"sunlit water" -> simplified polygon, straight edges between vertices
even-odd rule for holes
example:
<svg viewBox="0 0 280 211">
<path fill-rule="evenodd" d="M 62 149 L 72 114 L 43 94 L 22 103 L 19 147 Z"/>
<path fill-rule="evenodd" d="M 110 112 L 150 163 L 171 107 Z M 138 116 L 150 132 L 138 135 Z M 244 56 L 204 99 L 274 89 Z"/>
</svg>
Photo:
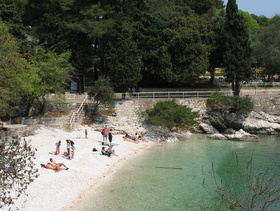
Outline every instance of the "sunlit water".
<svg viewBox="0 0 280 211">
<path fill-rule="evenodd" d="M 280 136 L 262 136 L 263 142 L 244 142 L 217 140 L 210 140 L 203 138 L 206 136 L 196 136 L 189 139 L 182 140 L 178 143 L 165 143 L 163 147 L 159 144 L 147 152 L 146 155 L 135 160 L 114 175 L 113 179 L 100 189 L 95 197 L 90 197 L 80 203 L 84 210 L 106 210 L 119 211 L 134 210 L 138 211 L 145 210 L 161 211 L 168 210 L 228 210 L 225 205 L 218 201 L 214 191 L 217 186 L 215 184 L 215 178 L 218 183 L 222 181 L 222 188 L 226 187 L 236 191 L 239 196 L 243 196 L 246 191 L 243 186 L 243 182 L 246 174 L 242 170 L 250 160 L 252 158 L 254 166 L 258 171 L 263 172 L 268 168 L 273 169 L 273 175 L 277 174 L 277 178 L 274 178 L 274 182 L 278 182 L 279 187 L 280 157 Z M 277 207 L 268 210 L 280 210 L 280 206 L 278 203 Z M 207 183 L 208 187 L 203 186 Z M 215 177 L 212 175 L 215 171 Z"/>
</svg>

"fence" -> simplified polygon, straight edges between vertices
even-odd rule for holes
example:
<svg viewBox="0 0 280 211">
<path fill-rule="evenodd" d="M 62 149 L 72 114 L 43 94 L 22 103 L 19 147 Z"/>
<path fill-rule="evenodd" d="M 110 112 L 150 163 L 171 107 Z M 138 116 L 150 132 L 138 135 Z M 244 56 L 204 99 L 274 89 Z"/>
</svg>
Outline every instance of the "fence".
<svg viewBox="0 0 280 211">
<path fill-rule="evenodd" d="M 178 98 L 209 98 L 212 93 L 217 91 L 165 91 L 163 92 L 135 92 L 134 94 L 124 93 L 115 93 L 115 99 L 119 100 L 120 99 L 146 99 L 144 98 L 150 99 L 165 98 L 169 99 Z M 241 90 L 240 95 L 241 96 L 247 96 L 245 95 L 252 96 L 272 96 L 279 95 L 280 97 L 280 89 L 252 89 L 250 90 Z M 227 90 L 225 91 L 218 91 L 219 92 L 223 95 L 232 95 L 232 91 Z"/>
</svg>

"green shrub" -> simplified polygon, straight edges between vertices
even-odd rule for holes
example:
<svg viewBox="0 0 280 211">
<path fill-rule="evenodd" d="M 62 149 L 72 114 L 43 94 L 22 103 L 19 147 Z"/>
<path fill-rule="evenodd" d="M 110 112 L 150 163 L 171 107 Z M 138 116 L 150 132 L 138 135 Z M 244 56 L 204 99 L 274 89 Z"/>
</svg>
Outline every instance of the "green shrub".
<svg viewBox="0 0 280 211">
<path fill-rule="evenodd" d="M 194 125 L 196 123 L 195 118 L 199 118 L 199 112 L 192 112 L 191 109 L 183 105 L 177 104 L 174 100 L 170 100 L 168 101 L 164 101 L 156 103 L 155 106 L 151 109 L 146 110 L 145 115 L 146 113 L 146 121 L 152 124 L 157 125 L 171 129 L 175 127 L 179 127 L 190 126 Z"/>
<path fill-rule="evenodd" d="M 210 98 L 207 103 L 208 110 L 209 109 L 223 112 L 227 112 L 243 114 L 247 115 L 248 114 L 253 110 L 254 106 L 254 105 L 250 97 L 246 96 L 245 97 L 235 96 L 223 96 L 218 92 L 214 92 L 210 97 Z"/>
</svg>

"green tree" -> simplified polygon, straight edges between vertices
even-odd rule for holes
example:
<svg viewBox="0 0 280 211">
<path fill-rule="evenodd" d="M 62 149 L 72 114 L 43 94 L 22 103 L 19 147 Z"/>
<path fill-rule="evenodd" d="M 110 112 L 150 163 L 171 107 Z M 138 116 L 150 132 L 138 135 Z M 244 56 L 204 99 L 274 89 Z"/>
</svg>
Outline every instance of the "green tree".
<svg viewBox="0 0 280 211">
<path fill-rule="evenodd" d="M 261 15 L 261 16 L 252 15 L 252 16 L 258 23 L 260 27 L 266 26 L 269 25 L 270 21 L 269 20 L 266 16 Z"/>
<path fill-rule="evenodd" d="M 0 134 L 0 176 L 0 208 L 7 206 L 14 203 L 14 200 L 18 198 L 27 188 L 34 179 L 38 177 L 38 170 L 35 166 L 34 159 L 35 151 L 31 146 L 29 142 L 21 139 L 17 137 L 13 141 L 11 140 L 3 134 Z"/>
<path fill-rule="evenodd" d="M 96 111 L 101 104 L 107 106 L 113 107 L 115 104 L 114 97 L 114 93 L 113 89 L 110 84 L 109 79 L 103 76 L 102 76 L 97 80 L 96 80 L 93 87 L 89 92 L 89 96 L 94 98 L 94 108 Z"/>
<path fill-rule="evenodd" d="M 213 39 L 214 39 L 213 47 L 210 53 L 209 58 L 209 70 L 208 70 L 211 74 L 210 82 L 208 83 L 212 84 L 214 83 L 215 75 L 215 68 L 220 67 L 222 66 L 223 62 L 223 54 L 224 50 L 223 39 L 224 25 L 225 21 L 225 17 L 224 10 L 219 10 L 213 9 L 208 12 L 208 15 L 211 22 L 213 26 L 214 35 Z"/>
<path fill-rule="evenodd" d="M 39 78 L 37 74 L 37 70 L 34 66 L 27 62 L 27 60 L 23 58 L 19 51 L 17 40 L 10 34 L 7 26 L 0 21 L 0 43 L 1 48 L 0 61 L 0 97 L 1 101 L 0 106 L 0 117 L 11 115 L 13 110 L 16 109 L 25 98 L 35 91 L 35 84 L 39 82 Z"/>
<path fill-rule="evenodd" d="M 105 61 L 107 74 L 111 79 L 112 84 L 115 89 L 124 92 L 126 91 L 128 87 L 136 87 L 141 79 L 141 59 L 140 52 L 137 47 L 137 44 L 133 40 L 132 35 L 130 31 L 129 22 L 125 21 L 125 16 L 120 16 L 116 21 L 113 27 L 114 34 L 110 35 L 109 41 L 106 47 Z"/>
<path fill-rule="evenodd" d="M 259 32 L 254 38 L 252 43 L 253 49 L 253 54 L 252 54 L 254 59 L 260 66 L 265 68 L 264 73 L 268 75 L 270 80 L 271 76 L 275 75 L 280 73 L 280 25 L 272 24 L 269 25 L 261 28 Z"/>
<path fill-rule="evenodd" d="M 188 83 L 192 83 L 194 81 L 208 69 L 209 63 L 208 57 L 210 53 L 212 46 L 211 47 L 213 35 L 210 22 L 204 18 L 197 15 L 191 10 L 187 8 L 177 8 L 180 10 L 182 9 L 183 15 L 175 17 L 171 20 L 169 28 L 165 29 L 165 44 L 170 55 L 172 67 L 172 79 L 174 84 L 180 85 L 184 85 Z"/>
<path fill-rule="evenodd" d="M 219 9 L 222 9 L 224 6 L 224 2 L 221 0 L 176 0 L 175 2 L 181 6 L 188 6 L 192 9 L 198 14 L 204 14 L 208 12 L 212 7 Z"/>
<path fill-rule="evenodd" d="M 39 83 L 36 84 L 36 88 L 33 93 L 29 97 L 28 101 L 31 106 L 35 101 L 40 102 L 40 111 L 44 113 L 46 108 L 47 98 L 48 94 L 53 93 L 58 95 L 64 93 L 67 85 L 69 81 L 69 72 L 72 68 L 72 67 L 69 61 L 71 53 L 67 52 L 60 54 L 56 54 L 55 52 L 43 49 L 38 49 L 38 53 L 31 58 L 33 65 L 37 67 L 38 71 L 37 73 L 40 79 Z"/>
<path fill-rule="evenodd" d="M 145 111 L 146 119 L 146 121 L 152 124 L 162 126 L 167 128 L 171 130 L 175 127 L 182 127 L 191 126 L 195 124 L 196 123 L 195 119 L 199 117 L 199 112 L 192 112 L 190 108 L 176 103 L 175 100 L 171 100 L 167 101 L 157 102 L 153 108 Z"/>
<path fill-rule="evenodd" d="M 254 17 L 247 12 L 245 12 L 241 10 L 239 12 L 244 18 L 245 24 L 247 27 L 250 34 L 254 34 L 254 33 L 258 32 L 258 31 L 260 27 L 260 26 L 257 21 L 253 18 Z"/>
<path fill-rule="evenodd" d="M 171 67 L 170 56 L 164 43 L 164 30 L 167 28 L 170 21 L 177 13 L 172 9 L 174 6 L 174 2 L 166 0 L 147 0 L 143 6 L 137 8 L 136 14 L 133 20 L 136 22 L 135 29 L 133 36 L 138 45 L 138 47 L 141 52 L 141 59 L 143 63 L 141 69 L 141 71 L 143 78 L 140 85 L 144 86 L 160 86 L 164 84 L 172 82 Z"/>
<path fill-rule="evenodd" d="M 224 65 L 226 67 L 227 79 L 229 81 L 232 83 L 232 90 L 234 95 L 239 95 L 240 91 L 240 82 L 244 80 L 248 80 L 251 78 L 252 74 L 250 67 L 251 50 L 248 31 L 245 25 L 243 16 L 238 13 L 238 8 L 235 0 L 229 0 L 227 4 L 226 11 L 225 34 L 224 38 L 225 42 Z"/>
<path fill-rule="evenodd" d="M 24 57 L 28 58 L 33 52 L 33 46 L 32 42 L 29 41 L 27 35 L 29 29 L 30 28 L 25 26 L 22 20 L 27 3 L 27 0 L 18 0 L 12 1 L 6 0 L 2 0 L 0 3 L 0 17 L 4 23 L 8 26 L 9 30 L 9 31 L 17 40 L 17 44 L 19 47 L 19 53 L 21 53 Z"/>
<path fill-rule="evenodd" d="M 212 110 L 213 111 L 217 111 L 223 113 L 237 113 L 245 115 L 247 115 L 252 111 L 254 107 L 254 103 L 253 103 L 251 98 L 247 96 L 243 97 L 237 96 L 223 96 L 218 92 L 214 92 L 207 101 L 207 108 Z"/>
</svg>

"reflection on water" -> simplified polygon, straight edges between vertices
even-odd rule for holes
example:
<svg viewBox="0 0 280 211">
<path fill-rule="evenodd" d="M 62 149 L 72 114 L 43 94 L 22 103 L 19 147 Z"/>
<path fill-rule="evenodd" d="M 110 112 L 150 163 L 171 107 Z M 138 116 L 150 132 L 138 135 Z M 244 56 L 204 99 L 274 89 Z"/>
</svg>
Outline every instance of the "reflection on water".
<svg viewBox="0 0 280 211">
<path fill-rule="evenodd" d="M 216 196 L 212 194 L 214 189 L 212 171 L 212 165 L 214 166 L 216 179 L 223 182 L 220 187 L 232 185 L 233 190 L 240 192 L 244 191 L 243 186 L 239 181 L 243 180 L 244 170 L 247 163 L 253 158 L 254 166 L 262 170 L 268 167 L 272 167 L 273 171 L 278 174 L 278 180 L 279 182 L 280 162 L 280 136 L 262 136 L 263 142 L 245 142 L 214 140 L 207 140 L 202 136 L 195 136 L 188 140 L 184 140 L 177 143 L 166 143 L 163 148 L 160 144 L 152 148 L 145 156 L 133 161 L 115 175 L 112 181 L 99 190 L 97 196 L 83 201 L 82 204 L 84 210 L 151 210 L 215 210 L 226 210 L 216 201 Z M 203 186 L 204 178 L 210 186 L 210 189 Z M 237 163 L 240 168 L 237 168 Z M 209 189 L 211 193 L 209 196 Z"/>
</svg>

